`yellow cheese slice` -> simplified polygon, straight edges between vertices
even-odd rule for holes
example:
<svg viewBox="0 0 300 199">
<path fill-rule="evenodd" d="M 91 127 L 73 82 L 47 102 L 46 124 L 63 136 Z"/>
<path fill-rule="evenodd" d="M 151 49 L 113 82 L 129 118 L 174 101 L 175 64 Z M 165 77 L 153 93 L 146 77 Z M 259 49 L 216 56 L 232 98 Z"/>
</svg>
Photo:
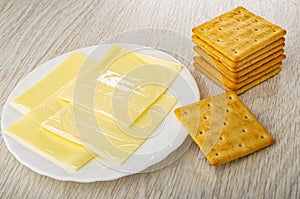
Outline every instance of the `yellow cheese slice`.
<svg viewBox="0 0 300 199">
<path fill-rule="evenodd" d="M 167 89 L 173 82 L 179 73 L 182 67 L 180 64 L 146 55 L 130 51 L 118 45 L 114 45 L 110 53 L 105 55 L 104 59 L 109 61 L 99 62 L 103 65 L 103 69 L 100 76 L 96 76 L 92 73 L 77 79 L 74 83 L 67 86 L 58 96 L 59 98 L 69 102 L 72 101 L 72 102 L 90 110 L 94 110 L 99 113 L 117 121 L 123 125 L 128 127 L 133 124 L 147 108 L 153 104 Z"/>
<path fill-rule="evenodd" d="M 56 98 L 56 96 L 52 96 L 43 103 L 38 107 L 34 109 L 25 115 L 19 120 L 7 128 L 6 129 L 6 133 L 21 144 L 38 154 L 45 158 L 62 167 L 69 171 L 75 171 L 79 169 L 87 163 L 94 158 L 94 154 L 92 153 L 82 145 L 72 142 L 62 137 L 52 133 L 45 129 L 41 127 L 40 123 L 66 105 L 66 104 Z"/>
<path fill-rule="evenodd" d="M 67 104 L 57 99 L 57 92 L 63 87 L 72 79 L 76 77 L 83 66 L 92 68 L 96 66 L 94 62 L 78 52 L 73 52 L 60 64 L 41 80 L 12 101 L 12 105 L 18 110 L 23 113 L 28 113 L 19 120 L 6 129 L 6 133 L 26 147 L 39 154 L 47 159 L 68 170 L 78 170 L 95 156 L 83 146 L 56 135 L 42 128 L 40 124 L 50 116 L 55 114 L 55 113 Z"/>
<path fill-rule="evenodd" d="M 153 132 L 163 120 L 175 104 L 177 102 L 177 98 L 173 96 L 163 95 L 151 106 L 135 122 L 131 127 L 121 127 L 113 120 L 99 114 L 97 114 L 82 107 L 70 104 L 66 106 L 42 123 L 43 127 L 59 135 L 67 138 L 77 143 L 83 143 L 96 153 L 102 158 L 108 162 L 120 165 L 125 163 L 125 162 L 144 142 Z"/>
<path fill-rule="evenodd" d="M 95 81 L 106 69 L 115 58 L 120 56 L 120 54 L 124 53 L 125 49 L 119 45 L 115 44 L 112 45 L 112 46 L 105 54 L 97 63 L 96 66 L 98 67 L 93 67 L 85 66 L 82 70 L 87 72 L 79 74 L 79 76 L 75 79 L 67 84 L 58 95 L 58 98 L 67 102 L 70 102 L 75 98 L 74 100 L 78 102 L 82 101 L 82 99 L 77 99 L 77 97 L 83 96 L 87 96 L 92 95 L 92 99 L 94 95 L 94 90 L 97 84 Z M 74 97 L 74 90 L 75 86 L 79 94 L 77 94 L 79 95 Z M 85 105 L 89 108 L 88 104 Z M 80 103 L 83 104 L 84 106 L 84 103 Z"/>
<path fill-rule="evenodd" d="M 49 74 L 35 85 L 13 100 L 12 105 L 22 112 L 26 114 L 18 121 L 6 129 L 7 134 L 37 153 L 38 153 L 57 164 L 71 170 L 76 170 L 80 168 L 95 156 L 83 146 L 55 134 L 41 127 L 41 122 L 45 120 L 59 110 L 65 105 L 62 101 L 57 100 L 56 92 L 60 89 L 66 87 L 65 91 L 71 88 L 66 99 L 70 102 L 75 93 L 81 97 L 79 102 L 72 100 L 77 104 L 85 106 L 92 110 L 94 109 L 90 102 L 94 95 L 90 99 L 91 93 L 95 87 L 102 92 L 105 89 L 106 81 L 112 78 L 106 75 L 113 73 L 119 73 L 114 80 L 115 83 L 121 80 L 129 81 L 124 76 L 133 69 L 126 64 L 139 63 L 135 67 L 147 64 L 147 60 L 155 59 L 156 63 L 152 65 L 160 76 L 152 75 L 148 77 L 159 77 L 164 81 L 160 82 L 154 81 L 154 83 L 161 83 L 164 87 L 159 88 L 157 85 L 151 86 L 147 85 L 148 89 L 140 90 L 143 87 L 141 83 L 145 76 L 138 77 L 140 81 L 133 86 L 129 92 L 123 92 L 123 89 L 117 89 L 117 96 L 123 97 L 122 103 L 126 99 L 132 99 L 129 107 L 133 106 L 134 110 L 128 111 L 132 121 L 136 121 L 143 112 L 148 108 L 161 96 L 176 77 L 181 68 L 179 64 L 141 55 L 142 56 L 131 56 L 127 59 L 127 54 L 137 54 L 128 51 L 119 46 L 115 45 L 100 62 L 96 64 L 79 53 L 74 52 Z M 133 130 L 128 132 L 133 133 L 138 132 L 137 135 L 142 135 L 139 145 L 132 142 L 128 144 L 123 142 L 128 138 L 117 137 L 103 130 L 104 134 L 96 131 L 87 131 L 81 137 L 90 148 L 113 162 L 119 162 L 123 163 L 144 141 L 149 133 L 153 131 L 155 125 L 149 125 L 141 129 L 151 129 L 142 131 Z M 114 106 L 111 94 L 115 92 L 116 86 L 111 86 L 108 90 L 97 98 L 97 93 L 96 91 L 95 107 L 102 107 L 100 103 L 102 99 L 105 106 L 103 110 L 99 109 L 96 111 L 112 115 L 112 107 L 106 111 L 107 106 Z M 109 123 L 110 119 L 104 117 L 101 124 L 109 130 L 118 126 L 114 123 Z M 128 112 L 117 118 L 122 124 L 122 128 L 128 127 L 133 123 L 124 120 L 125 116 L 128 118 Z M 158 121 L 157 125 L 160 123 L 165 115 L 154 113 L 151 116 L 151 121 Z M 91 111 L 79 107 L 80 116 L 90 116 Z M 144 98 L 145 103 L 133 96 L 138 92 L 137 96 L 150 93 L 150 96 Z M 108 77 L 104 82 L 96 76 L 99 72 Z M 113 58 L 123 57 L 125 51 L 125 60 L 117 62 Z M 107 142 L 101 142 L 99 146 L 99 140 L 104 136 L 109 138 Z M 168 65 L 167 67 L 162 67 L 158 68 L 155 64 Z M 133 125 L 129 130 L 134 129 L 138 129 L 139 125 Z M 114 150 L 111 150 L 111 146 L 120 146 Z M 78 74 L 81 74 L 80 78 L 73 80 Z M 84 125 L 83 121 L 75 124 Z M 123 69 L 119 64 L 125 64 Z M 94 85 L 89 82 L 94 82 L 98 80 Z M 141 119 L 145 124 L 146 119 Z M 82 68 L 86 69 L 79 73 Z M 104 95 L 111 95 L 103 98 Z M 140 108 L 134 105 L 139 104 Z M 164 70 L 159 68 L 169 68 Z M 67 83 L 73 79 L 72 83 Z M 128 93 L 133 93 L 133 95 L 128 95 Z M 144 134 L 138 133 L 146 131 Z M 116 68 L 112 67 L 115 63 Z M 85 79 L 90 80 L 86 83 Z M 113 155 L 111 159 L 109 155 Z M 129 79 L 134 76 L 129 76 Z M 172 99 L 169 105 L 172 104 Z"/>
<path fill-rule="evenodd" d="M 23 93 L 12 101 L 11 105 L 24 114 L 28 112 L 34 108 L 38 106 L 49 97 L 53 95 L 56 91 L 60 89 L 68 83 L 72 79 L 77 76 L 78 73 L 83 65 L 92 65 L 96 64 L 85 56 L 78 52 L 73 52 L 60 64 L 56 67 L 47 75 L 41 80 Z"/>
</svg>

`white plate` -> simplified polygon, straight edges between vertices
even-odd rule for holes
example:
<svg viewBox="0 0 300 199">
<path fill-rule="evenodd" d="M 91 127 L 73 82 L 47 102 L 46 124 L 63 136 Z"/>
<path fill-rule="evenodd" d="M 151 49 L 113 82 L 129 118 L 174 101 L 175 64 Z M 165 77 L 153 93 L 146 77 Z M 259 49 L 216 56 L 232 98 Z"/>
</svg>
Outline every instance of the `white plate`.
<svg viewBox="0 0 300 199">
<path fill-rule="evenodd" d="M 71 53 L 70 52 L 54 58 L 38 67 L 29 74 L 22 80 L 19 83 L 9 96 L 4 106 L 2 114 L 2 126 L 3 138 L 9 150 L 16 158 L 22 164 L 34 171 L 42 175 L 48 176 L 55 179 L 71 181 L 84 182 L 104 181 L 116 179 L 125 176 L 140 172 L 153 165 L 161 161 L 180 146 L 187 136 L 187 132 L 178 121 L 174 115 L 172 110 L 158 129 L 160 130 L 158 134 L 149 138 L 125 164 L 118 168 L 113 168 L 102 163 L 96 159 L 93 160 L 80 170 L 74 173 L 70 173 L 62 169 L 51 162 L 24 147 L 13 139 L 6 135 L 5 130 L 8 126 L 17 121 L 22 115 L 10 106 L 10 101 L 33 85 L 45 76 Z M 173 95 L 177 96 L 178 102 L 174 108 L 197 101 L 200 97 L 199 91 L 197 85 L 192 76 L 185 67 L 184 67 L 170 89 Z M 84 54 L 94 60 L 99 60 L 111 46 L 111 44 L 103 44 L 96 46 L 88 47 L 76 50 Z M 138 52 L 173 61 L 178 61 L 165 53 L 148 47 L 129 44 L 120 44 L 126 48 L 133 50 L 139 49 Z"/>
</svg>

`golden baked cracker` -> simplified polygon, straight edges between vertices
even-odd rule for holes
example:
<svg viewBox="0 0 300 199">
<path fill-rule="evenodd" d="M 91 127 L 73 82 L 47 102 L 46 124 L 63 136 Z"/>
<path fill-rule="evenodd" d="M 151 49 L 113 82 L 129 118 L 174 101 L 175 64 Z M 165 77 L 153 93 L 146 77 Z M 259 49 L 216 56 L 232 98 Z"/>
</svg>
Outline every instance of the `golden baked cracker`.
<svg viewBox="0 0 300 199">
<path fill-rule="evenodd" d="M 257 74 L 246 79 L 246 80 L 239 83 L 235 83 L 233 82 L 225 76 L 219 71 L 213 67 L 208 64 L 201 64 L 195 60 L 198 65 L 197 69 L 201 68 L 204 70 L 205 70 L 212 75 L 221 82 L 229 88 L 231 89 L 229 90 L 237 90 L 242 87 L 260 78 L 262 78 L 274 70 L 281 67 L 282 62 L 279 62 L 271 66 L 260 73 Z"/>
<path fill-rule="evenodd" d="M 270 55 L 266 57 L 263 57 L 266 55 L 260 56 L 258 57 L 253 60 L 251 60 L 245 64 L 241 66 L 242 70 L 238 70 L 240 71 L 230 69 L 228 66 L 205 53 L 199 46 L 194 46 L 194 51 L 206 61 L 220 70 L 227 73 L 230 77 L 237 79 L 241 77 L 255 69 L 268 62 L 269 62 L 274 59 L 279 57 L 284 54 L 284 49 L 282 48 L 279 50 Z M 258 59 L 259 59 L 259 61 L 255 61 Z"/>
<path fill-rule="evenodd" d="M 198 102 L 178 108 L 174 112 L 178 119 L 185 127 L 190 135 L 200 148 L 210 163 L 215 166 L 234 160 L 247 155 L 275 143 L 272 137 L 243 103 L 233 91 L 227 91 L 226 93 L 209 98 L 204 99 Z"/>
<path fill-rule="evenodd" d="M 215 76 L 211 74 L 206 70 L 205 70 L 196 63 L 194 63 L 194 67 L 196 68 L 202 73 L 214 82 L 219 86 L 227 91 L 231 91 L 230 90 L 234 92 L 238 95 L 239 95 L 263 82 L 279 73 L 281 71 L 281 67 L 274 70 L 261 78 L 258 79 L 236 90 L 233 90 L 225 85 L 224 83 L 218 80 Z"/>
<path fill-rule="evenodd" d="M 193 29 L 194 34 L 198 36 L 202 40 L 213 47 L 234 62 L 238 62 L 248 56 L 270 44 L 284 36 L 286 34 L 286 30 L 258 16 L 244 8 L 240 6 L 213 19 L 194 28 Z"/>
<path fill-rule="evenodd" d="M 238 72 L 234 72 L 227 70 L 227 69 L 223 64 L 219 63 L 215 65 L 210 64 L 210 66 L 212 66 L 221 72 L 232 81 L 236 83 L 243 81 L 249 77 L 254 75 L 266 69 L 272 65 L 279 62 L 283 61 L 286 57 L 283 50 L 281 50 L 276 53 L 275 54 L 270 56 L 264 60 L 259 61 L 252 65 L 251 65 L 244 69 Z M 197 56 L 198 63 L 206 62 L 209 64 L 203 57 Z"/>
<path fill-rule="evenodd" d="M 198 53 L 202 56 L 206 58 L 208 60 L 213 63 L 213 60 L 210 60 L 213 58 L 223 63 L 230 70 L 234 72 L 237 72 L 258 61 L 267 57 L 280 50 L 284 48 L 285 42 L 284 44 L 285 39 L 283 38 L 282 38 L 274 42 L 269 45 L 258 51 L 257 51 L 244 59 L 238 62 L 234 62 L 215 49 L 211 46 L 208 45 L 200 39 L 195 35 L 192 36 L 192 40 L 200 49 L 201 47 L 203 54 L 199 51 Z"/>
<path fill-rule="evenodd" d="M 283 59 L 285 59 L 285 55 L 282 54 L 274 59 L 273 59 L 257 68 L 256 69 L 256 65 L 254 68 L 250 68 L 253 66 L 248 66 L 250 67 L 249 69 L 247 68 L 243 70 L 249 71 L 249 72 L 237 78 L 231 76 L 232 72 L 228 73 L 228 71 L 225 71 L 219 68 L 217 68 L 213 66 L 203 59 L 202 57 L 198 56 L 193 58 L 195 62 L 205 69 L 206 69 L 211 73 L 215 75 L 215 74 L 223 76 L 231 82 L 235 84 L 239 84 L 249 80 L 249 79 L 260 76 L 268 70 L 271 71 L 268 69 L 273 68 L 274 70 L 274 65 L 275 65 L 282 62 Z"/>
</svg>

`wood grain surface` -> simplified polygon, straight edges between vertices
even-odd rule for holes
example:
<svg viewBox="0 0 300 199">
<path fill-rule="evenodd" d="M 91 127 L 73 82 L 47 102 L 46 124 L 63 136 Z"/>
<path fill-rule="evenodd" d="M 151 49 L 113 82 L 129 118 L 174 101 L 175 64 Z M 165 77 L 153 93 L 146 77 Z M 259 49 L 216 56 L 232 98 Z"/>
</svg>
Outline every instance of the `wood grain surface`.
<svg viewBox="0 0 300 199">
<path fill-rule="evenodd" d="M 74 49 L 100 44 L 104 42 L 121 42 L 147 44 L 172 54 L 186 65 L 197 81 L 202 98 L 212 96 L 224 91 L 192 67 L 192 58 L 194 54 L 190 47 L 191 28 L 237 6 L 241 5 L 287 30 L 285 51 L 288 58 L 283 62 L 283 69 L 278 75 L 243 94 L 239 96 L 275 139 L 276 143 L 270 147 L 248 156 L 219 167 L 213 167 L 199 155 L 199 150 L 194 142 L 180 159 L 169 166 L 157 171 L 133 175 L 109 182 L 84 183 L 66 182 L 56 180 L 39 175 L 19 163 L 8 150 L 1 135 L 0 140 L 0 198 L 300 198 L 300 108 L 300 53 L 300 26 L 299 19 L 300 2 L 296 0 L 244 1 L 225 0 L 206 1 L 157 0 L 149 1 L 143 0 L 103 1 L 72 0 L 68 1 L 60 0 L 47 1 L 33 0 L 0 0 L 0 106 L 1 112 L 8 96 L 20 80 L 36 67 L 50 59 Z"/>
</svg>

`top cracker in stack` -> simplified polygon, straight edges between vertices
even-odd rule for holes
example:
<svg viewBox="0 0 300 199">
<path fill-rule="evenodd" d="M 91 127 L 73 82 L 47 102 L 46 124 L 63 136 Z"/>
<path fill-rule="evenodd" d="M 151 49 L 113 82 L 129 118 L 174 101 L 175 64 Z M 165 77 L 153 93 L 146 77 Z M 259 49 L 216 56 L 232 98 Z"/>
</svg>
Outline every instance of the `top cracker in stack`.
<svg viewBox="0 0 300 199">
<path fill-rule="evenodd" d="M 195 67 L 205 74 L 219 85 L 227 90 L 232 90 L 239 94 L 249 89 L 263 81 L 277 74 L 281 69 L 281 62 L 285 57 L 283 48 L 284 46 L 284 36 L 287 32 L 278 26 L 273 24 L 241 7 L 236 8 L 213 19 L 194 28 L 192 39 L 197 45 L 194 49 L 198 55 L 194 57 Z"/>
</svg>

